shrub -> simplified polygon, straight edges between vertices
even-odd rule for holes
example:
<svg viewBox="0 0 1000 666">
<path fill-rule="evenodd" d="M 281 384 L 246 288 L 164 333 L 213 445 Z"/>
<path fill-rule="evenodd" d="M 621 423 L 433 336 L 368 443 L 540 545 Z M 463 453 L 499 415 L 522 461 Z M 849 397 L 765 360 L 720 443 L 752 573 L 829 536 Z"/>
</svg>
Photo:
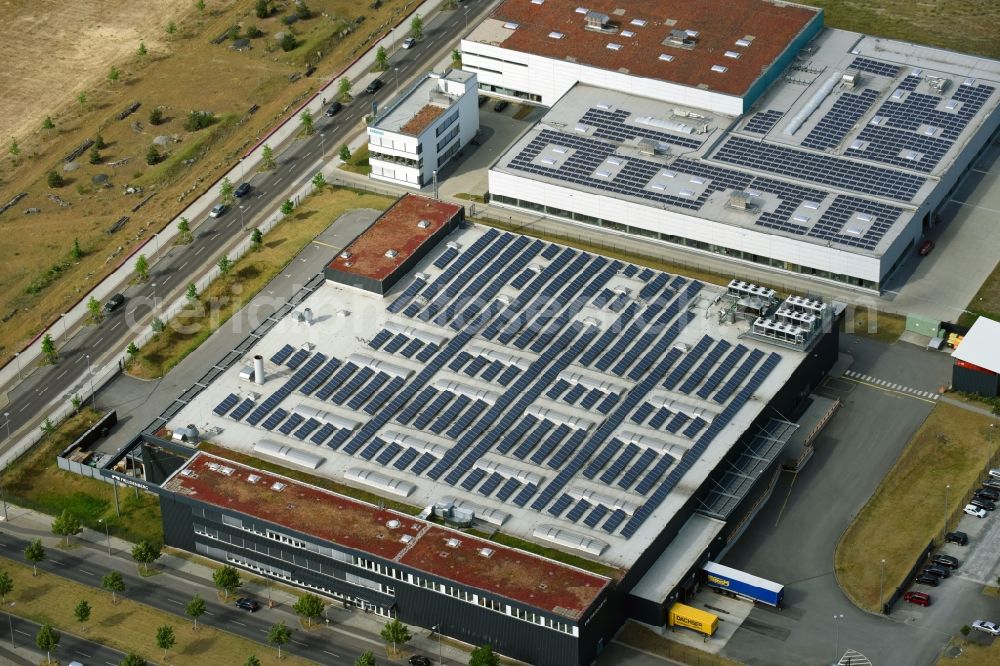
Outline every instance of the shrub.
<svg viewBox="0 0 1000 666">
<path fill-rule="evenodd" d="M 281 40 L 280 45 L 283 51 L 288 52 L 294 49 L 297 45 L 297 43 L 294 35 L 287 31 L 283 36 Z"/>
<path fill-rule="evenodd" d="M 255 6 L 255 13 L 257 17 L 263 19 L 269 17 L 271 13 L 271 9 L 270 4 L 268 0 L 257 0 Z"/>
<path fill-rule="evenodd" d="M 147 164 L 154 165 L 161 161 L 162 156 L 157 148 L 155 144 L 151 144 L 148 149 L 146 155 L 146 160 Z"/>
<path fill-rule="evenodd" d="M 184 125 L 185 130 L 193 132 L 208 127 L 214 123 L 216 119 L 213 112 L 207 111 L 190 111 L 186 119 Z"/>
<path fill-rule="evenodd" d="M 58 172 L 54 170 L 50 170 L 47 175 L 47 183 L 48 187 L 53 188 L 59 188 L 64 186 L 65 182 L 62 176 Z"/>
<path fill-rule="evenodd" d="M 263 35 L 262 31 L 254 25 L 252 25 L 246 28 L 245 36 L 250 39 L 257 38 Z"/>
<path fill-rule="evenodd" d="M 161 108 L 157 107 L 150 110 L 149 121 L 152 125 L 160 125 L 163 121 L 163 113 Z"/>
</svg>

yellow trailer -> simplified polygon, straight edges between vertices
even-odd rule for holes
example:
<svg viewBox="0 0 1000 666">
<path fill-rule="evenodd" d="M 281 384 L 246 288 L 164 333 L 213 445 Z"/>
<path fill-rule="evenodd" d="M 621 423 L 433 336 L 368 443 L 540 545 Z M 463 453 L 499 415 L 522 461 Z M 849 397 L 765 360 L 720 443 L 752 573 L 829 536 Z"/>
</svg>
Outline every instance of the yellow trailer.
<svg viewBox="0 0 1000 666">
<path fill-rule="evenodd" d="M 702 610 L 679 603 L 675 603 L 670 609 L 668 615 L 668 626 L 681 626 L 689 628 L 709 636 L 714 634 L 718 625 L 718 616 Z"/>
</svg>

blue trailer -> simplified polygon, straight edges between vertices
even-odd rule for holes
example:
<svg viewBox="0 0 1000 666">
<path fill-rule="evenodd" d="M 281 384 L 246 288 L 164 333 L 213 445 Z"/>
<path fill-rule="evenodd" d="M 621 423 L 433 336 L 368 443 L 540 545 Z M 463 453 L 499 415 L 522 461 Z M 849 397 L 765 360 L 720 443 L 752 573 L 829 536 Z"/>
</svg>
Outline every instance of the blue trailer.
<svg viewBox="0 0 1000 666">
<path fill-rule="evenodd" d="M 703 567 L 706 584 L 729 594 L 776 607 L 780 607 L 783 597 L 784 586 L 717 563 L 707 562 Z"/>
</svg>

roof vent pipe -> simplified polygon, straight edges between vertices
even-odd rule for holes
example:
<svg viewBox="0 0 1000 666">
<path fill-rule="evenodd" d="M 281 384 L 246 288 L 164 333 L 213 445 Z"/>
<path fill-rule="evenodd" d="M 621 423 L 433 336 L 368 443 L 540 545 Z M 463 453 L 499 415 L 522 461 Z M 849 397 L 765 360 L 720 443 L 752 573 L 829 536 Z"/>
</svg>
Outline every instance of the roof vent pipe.
<svg viewBox="0 0 1000 666">
<path fill-rule="evenodd" d="M 254 380 L 256 384 L 263 385 L 265 382 L 264 363 L 263 356 L 258 354 L 254 356 Z"/>
</svg>

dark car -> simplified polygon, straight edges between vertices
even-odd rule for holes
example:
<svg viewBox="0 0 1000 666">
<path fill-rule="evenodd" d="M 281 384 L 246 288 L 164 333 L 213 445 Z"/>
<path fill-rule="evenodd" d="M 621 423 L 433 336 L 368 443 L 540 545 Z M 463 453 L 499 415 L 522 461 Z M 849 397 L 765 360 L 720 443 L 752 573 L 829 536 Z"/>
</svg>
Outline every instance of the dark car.
<svg viewBox="0 0 1000 666">
<path fill-rule="evenodd" d="M 103 307 L 105 313 L 111 313 L 120 307 L 125 301 L 125 297 L 120 293 L 116 293 L 110 297 Z"/>
<path fill-rule="evenodd" d="M 237 198 L 241 198 L 247 196 L 250 192 L 252 188 L 249 183 L 244 182 L 239 185 L 234 191 L 233 195 Z"/>
<path fill-rule="evenodd" d="M 970 500 L 969 504 L 978 507 L 987 511 L 994 511 L 996 508 L 996 504 L 989 500 L 976 497 Z"/>
<path fill-rule="evenodd" d="M 238 608 L 251 612 L 255 612 L 260 609 L 260 604 L 255 599 L 249 598 L 238 598 L 235 603 Z"/>
<path fill-rule="evenodd" d="M 485 95 L 479 95 L 478 98 L 478 106 L 482 106 L 488 101 L 489 97 Z"/>
<path fill-rule="evenodd" d="M 927 585 L 933 587 L 937 587 L 941 581 L 938 577 L 931 574 L 922 573 L 915 578 L 915 582 L 921 584 Z"/>
<path fill-rule="evenodd" d="M 974 497 L 979 497 L 993 501 L 1000 501 L 1000 490 L 990 487 L 984 487 L 976 490 L 974 493 Z"/>
<path fill-rule="evenodd" d="M 342 110 L 343 106 L 340 102 L 335 101 L 325 110 L 325 115 L 329 117 L 333 117 Z"/>
<path fill-rule="evenodd" d="M 935 246 L 934 242 L 930 240 L 925 240 L 921 245 L 918 250 L 918 254 L 921 256 L 926 256 L 932 251 Z"/>
<path fill-rule="evenodd" d="M 936 576 L 940 578 L 950 578 L 950 572 L 947 567 L 936 565 L 930 565 L 925 567 L 922 573 L 926 574 L 930 574 Z"/>
<path fill-rule="evenodd" d="M 495 104 L 493 108 L 495 112 L 501 112 L 505 110 L 509 105 L 509 101 L 505 100 L 500 100 Z"/>
<path fill-rule="evenodd" d="M 431 660 L 427 657 L 422 655 L 412 655 L 407 662 L 411 666 L 431 666 L 432 664 Z"/>
<path fill-rule="evenodd" d="M 903 600 L 921 606 L 929 606 L 931 603 L 931 598 L 929 594 L 915 591 L 909 591 L 903 594 Z"/>
<path fill-rule="evenodd" d="M 935 564 L 952 569 L 956 569 L 961 565 L 958 559 L 952 556 L 941 554 L 933 555 L 932 562 Z"/>
<path fill-rule="evenodd" d="M 369 83 L 367 87 L 365 88 L 365 92 L 369 94 L 374 94 L 383 87 L 384 83 L 381 79 L 376 79 Z"/>
<path fill-rule="evenodd" d="M 988 478 L 982 482 L 983 487 L 998 489 L 1000 489 L 1000 479 Z"/>
<path fill-rule="evenodd" d="M 968 545 L 969 540 L 966 533 L 958 531 L 946 533 L 945 541 L 948 543 L 953 543 L 962 546 Z"/>
</svg>

